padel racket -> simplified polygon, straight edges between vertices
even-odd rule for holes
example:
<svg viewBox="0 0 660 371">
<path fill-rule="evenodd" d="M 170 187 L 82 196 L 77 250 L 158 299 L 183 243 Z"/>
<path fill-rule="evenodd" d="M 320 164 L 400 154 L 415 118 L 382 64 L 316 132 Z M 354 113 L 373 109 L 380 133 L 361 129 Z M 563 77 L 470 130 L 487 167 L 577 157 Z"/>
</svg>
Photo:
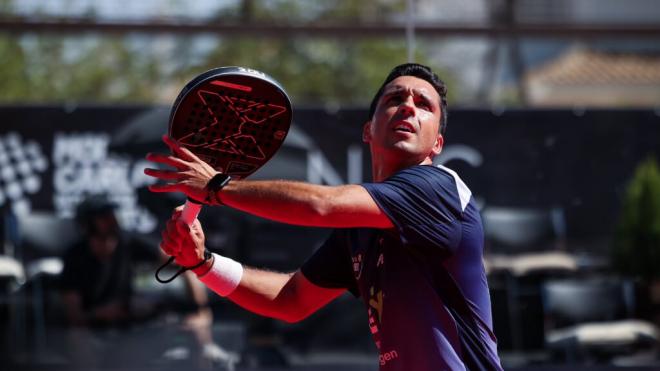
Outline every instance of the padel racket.
<svg viewBox="0 0 660 371">
<path fill-rule="evenodd" d="M 277 81 L 262 72 L 242 67 L 221 67 L 205 72 L 187 83 L 174 102 L 169 118 L 169 136 L 217 170 L 238 179 L 244 178 L 256 171 L 270 159 L 281 146 L 289 130 L 292 118 L 291 103 L 285 91 Z M 181 219 L 189 225 L 195 220 L 203 204 L 188 199 L 181 214 Z M 188 268 L 182 268 L 173 276 L 165 280 L 159 277 L 160 271 L 174 261 L 173 256 L 154 273 L 158 282 L 169 283 Z"/>
<path fill-rule="evenodd" d="M 262 72 L 242 67 L 221 67 L 206 72 L 191 80 L 183 89 L 176 99 L 171 111 L 169 123 L 169 135 L 218 171 L 239 179 L 247 177 L 267 162 L 281 146 L 289 130 L 292 118 L 291 103 L 285 91 L 276 80 Z M 202 205 L 193 201 L 187 200 L 181 217 L 189 226 L 198 215 Z"/>
</svg>

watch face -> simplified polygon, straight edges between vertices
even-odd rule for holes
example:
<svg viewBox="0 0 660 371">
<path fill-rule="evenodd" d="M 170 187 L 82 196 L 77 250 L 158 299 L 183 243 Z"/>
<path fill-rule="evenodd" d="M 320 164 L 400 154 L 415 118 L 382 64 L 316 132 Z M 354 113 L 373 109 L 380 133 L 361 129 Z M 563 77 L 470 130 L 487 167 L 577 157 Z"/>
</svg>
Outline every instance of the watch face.
<svg viewBox="0 0 660 371">
<path fill-rule="evenodd" d="M 231 181 L 231 176 L 227 174 L 222 173 L 218 173 L 210 180 L 207 186 L 208 189 L 215 192 L 220 190 L 229 183 L 230 179 Z"/>
</svg>

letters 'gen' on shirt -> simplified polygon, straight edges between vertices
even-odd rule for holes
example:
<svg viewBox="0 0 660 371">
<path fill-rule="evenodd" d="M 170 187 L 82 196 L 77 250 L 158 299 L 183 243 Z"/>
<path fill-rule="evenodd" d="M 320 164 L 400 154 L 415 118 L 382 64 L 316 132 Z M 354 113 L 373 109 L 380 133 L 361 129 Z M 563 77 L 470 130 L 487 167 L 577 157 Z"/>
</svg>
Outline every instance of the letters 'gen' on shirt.
<svg viewBox="0 0 660 371">
<path fill-rule="evenodd" d="M 379 350 L 379 362 L 381 371 L 400 370 L 432 371 L 439 370 L 501 370 L 492 327 L 490 298 L 482 260 L 483 246 L 483 231 L 480 216 L 469 190 L 455 172 L 447 168 L 422 165 L 400 171 L 383 182 L 362 184 L 396 227 L 390 230 L 363 228 L 336 229 L 329 238 L 300 269 L 307 279 L 318 286 L 332 288 L 345 288 L 362 299 L 367 309 L 370 330 Z"/>
</svg>

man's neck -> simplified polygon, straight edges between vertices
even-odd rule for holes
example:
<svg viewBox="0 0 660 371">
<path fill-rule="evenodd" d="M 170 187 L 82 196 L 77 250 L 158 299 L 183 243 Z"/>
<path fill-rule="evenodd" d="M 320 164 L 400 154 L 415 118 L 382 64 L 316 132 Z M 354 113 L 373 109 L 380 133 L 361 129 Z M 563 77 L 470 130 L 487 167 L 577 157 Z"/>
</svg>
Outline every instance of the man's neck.
<svg viewBox="0 0 660 371">
<path fill-rule="evenodd" d="M 372 178 L 374 182 L 381 182 L 383 181 L 397 172 L 410 167 L 418 165 L 431 165 L 433 160 L 429 157 L 424 158 L 422 161 L 389 161 L 381 157 L 374 157 L 372 154 Z"/>
</svg>

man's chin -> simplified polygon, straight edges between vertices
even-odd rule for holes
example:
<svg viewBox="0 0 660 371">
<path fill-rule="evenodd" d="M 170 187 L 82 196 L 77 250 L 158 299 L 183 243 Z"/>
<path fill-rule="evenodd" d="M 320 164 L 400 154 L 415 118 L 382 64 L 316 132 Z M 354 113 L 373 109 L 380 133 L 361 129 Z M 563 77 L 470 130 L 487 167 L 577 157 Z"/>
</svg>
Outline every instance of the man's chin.
<svg viewBox="0 0 660 371">
<path fill-rule="evenodd" d="M 392 150 L 398 152 L 402 154 L 406 154 L 413 155 L 417 152 L 416 147 L 414 144 L 406 141 L 397 141 L 391 146 Z"/>
<path fill-rule="evenodd" d="M 389 152 L 391 153 L 393 157 L 400 158 L 416 158 L 420 156 L 420 153 L 416 146 L 409 143 L 399 142 L 389 148 Z"/>
</svg>

